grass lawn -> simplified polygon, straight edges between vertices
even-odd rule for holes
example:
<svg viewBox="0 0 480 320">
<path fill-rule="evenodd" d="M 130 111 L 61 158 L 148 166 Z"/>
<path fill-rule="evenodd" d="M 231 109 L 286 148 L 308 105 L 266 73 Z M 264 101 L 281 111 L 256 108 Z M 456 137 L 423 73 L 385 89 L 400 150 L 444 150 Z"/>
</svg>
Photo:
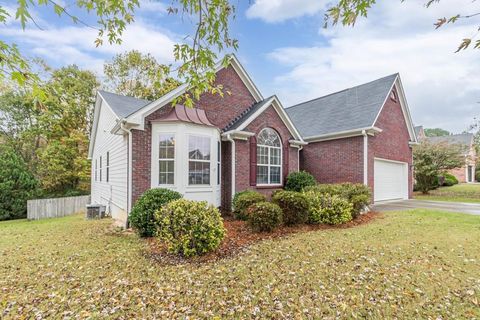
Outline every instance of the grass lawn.
<svg viewBox="0 0 480 320">
<path fill-rule="evenodd" d="M 30 222 L 24 221 L 0 222 L 0 318 L 125 318 L 256 318 L 373 318 L 380 319 L 396 317 L 409 319 L 418 318 L 443 319 L 480 318 L 480 217 L 476 216 L 420 210 L 405 212 L 388 212 L 371 223 L 348 229 L 333 229 L 294 234 L 282 239 L 267 240 L 252 246 L 240 256 L 208 264 L 163 265 L 148 258 L 146 243 L 132 234 L 118 233 L 111 229 L 109 220 L 86 221 L 80 216 Z"/>
<path fill-rule="evenodd" d="M 416 192 L 414 197 L 417 199 L 426 200 L 442 201 L 465 202 L 480 203 L 480 184 L 459 184 L 449 187 L 441 187 L 435 190 L 430 191 L 429 195 L 424 195 L 420 192 Z"/>
</svg>

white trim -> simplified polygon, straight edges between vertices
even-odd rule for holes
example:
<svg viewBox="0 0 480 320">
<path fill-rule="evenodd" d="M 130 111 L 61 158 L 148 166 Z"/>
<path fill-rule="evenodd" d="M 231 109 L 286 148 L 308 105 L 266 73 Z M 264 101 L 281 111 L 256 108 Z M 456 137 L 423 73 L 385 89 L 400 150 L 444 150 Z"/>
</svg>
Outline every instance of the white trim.
<svg viewBox="0 0 480 320">
<path fill-rule="evenodd" d="M 236 190 L 235 183 L 235 175 L 236 177 L 235 170 L 236 165 L 235 152 L 235 141 L 231 136 L 229 133 L 226 137 L 227 141 L 230 141 L 231 143 L 231 199 L 233 199 L 235 194 L 235 188 Z M 233 203 L 231 203 L 232 209 L 233 207 Z"/>
<path fill-rule="evenodd" d="M 303 140 L 309 142 L 307 143 L 339 139 L 341 138 L 345 138 L 357 136 L 363 136 L 362 132 L 365 131 L 368 135 L 372 135 L 372 137 L 375 133 L 379 133 L 383 131 L 382 129 L 373 126 L 371 127 L 366 127 L 358 129 L 349 130 L 338 132 L 321 135 L 315 136 L 305 137 Z"/>
<path fill-rule="evenodd" d="M 397 100 L 399 101 L 407 128 L 410 137 L 410 141 L 414 143 L 418 142 L 416 136 L 412 119 L 410 113 L 407 101 L 406 100 L 405 94 L 401 80 L 399 74 L 397 74 L 396 78 L 387 94 L 382 106 L 377 114 L 373 123 L 373 126 L 375 126 L 380 115 L 383 110 L 385 105 L 387 101 L 390 97 L 390 93 L 395 87 L 397 90 Z"/>
<path fill-rule="evenodd" d="M 266 127 L 259 132 L 258 136 L 265 130 L 269 129 L 275 132 L 280 142 L 280 146 L 272 146 L 258 143 L 258 138 L 257 140 L 256 149 L 257 147 L 256 155 L 257 153 L 256 171 L 258 177 L 258 167 L 267 167 L 267 177 L 268 183 L 258 184 L 256 181 L 256 186 L 264 187 L 269 186 L 283 186 L 283 156 L 284 158 L 283 151 L 283 143 L 281 138 L 279 134 L 274 128 Z M 280 183 L 270 183 L 271 177 L 270 178 L 271 167 L 280 167 Z M 258 147 L 267 148 L 267 164 L 259 164 L 258 159 Z M 270 160 L 271 154 L 271 149 L 276 149 L 280 151 L 279 158 L 279 164 L 272 165 Z M 255 180 L 257 181 L 257 176 Z"/>
<path fill-rule="evenodd" d="M 305 142 L 304 141 L 300 134 L 286 112 L 285 109 L 276 96 L 272 96 L 267 102 L 263 104 L 261 108 L 257 110 L 244 121 L 236 130 L 239 131 L 243 130 L 259 116 L 268 108 L 271 106 L 273 106 L 275 110 L 289 131 L 297 141 Z"/>
<path fill-rule="evenodd" d="M 304 141 L 293 140 L 289 140 L 290 146 L 293 147 L 299 148 L 303 146 L 308 145 L 308 143 Z"/>
<path fill-rule="evenodd" d="M 408 166 L 408 162 L 394 160 L 383 158 L 378 157 L 374 157 L 374 160 L 376 160 L 388 162 L 392 162 L 400 164 L 407 164 Z"/>
<path fill-rule="evenodd" d="M 173 90 L 156 100 L 148 104 L 125 118 L 129 122 L 138 125 L 139 130 L 144 130 L 144 119 L 150 114 L 170 103 L 174 99 L 185 93 L 189 88 L 186 83 Z M 257 102 L 263 101 L 263 97 L 258 89 L 253 82 L 248 74 L 243 67 L 238 59 L 235 55 L 231 55 L 229 63 L 237 73 L 243 82 Z M 226 67 L 220 62 L 215 66 L 215 72 L 218 72 Z"/>
<path fill-rule="evenodd" d="M 222 134 L 222 139 L 229 136 L 233 139 L 244 140 L 246 141 L 250 137 L 255 135 L 255 133 L 249 132 L 247 131 L 231 130 Z M 230 140 L 226 139 L 224 139 L 228 141 Z"/>
<path fill-rule="evenodd" d="M 363 179 L 364 185 L 368 186 L 368 135 L 366 131 L 364 129 L 362 133 L 363 137 L 363 145 L 364 143 L 363 150 L 363 154 L 364 152 L 363 159 Z"/>
<path fill-rule="evenodd" d="M 127 198 L 128 196 L 127 203 L 127 216 L 128 216 L 132 209 L 132 202 L 133 198 L 132 187 L 133 183 L 132 182 L 132 173 L 133 169 L 132 162 L 132 133 L 129 129 L 128 134 L 128 155 L 127 159 L 128 163 L 127 162 L 128 178 L 128 183 Z"/>
</svg>

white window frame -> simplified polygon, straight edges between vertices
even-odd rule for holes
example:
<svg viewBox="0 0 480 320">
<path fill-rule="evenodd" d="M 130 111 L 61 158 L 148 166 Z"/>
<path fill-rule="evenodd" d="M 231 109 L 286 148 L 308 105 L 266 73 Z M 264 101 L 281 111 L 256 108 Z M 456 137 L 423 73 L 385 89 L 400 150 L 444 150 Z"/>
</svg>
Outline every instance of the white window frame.
<svg viewBox="0 0 480 320">
<path fill-rule="evenodd" d="M 175 185 L 176 177 L 176 157 L 177 153 L 176 146 L 177 145 L 176 140 L 176 134 L 171 132 L 162 132 L 157 134 L 159 139 L 156 147 L 158 148 L 158 160 L 157 158 L 158 166 L 157 174 L 158 178 L 158 186 L 173 186 Z M 160 144 L 159 146 L 161 136 L 171 136 L 173 137 L 174 145 L 173 150 L 174 148 L 174 153 L 173 158 L 160 158 Z M 160 162 L 163 161 L 173 161 L 173 182 L 172 184 L 166 183 L 168 184 L 161 184 L 160 181 Z"/>
<path fill-rule="evenodd" d="M 100 164 L 99 169 L 99 181 L 102 182 L 102 157 L 101 155 L 99 159 Z"/>
<path fill-rule="evenodd" d="M 278 138 L 280 142 L 280 146 L 270 146 L 261 144 L 257 142 L 256 151 L 257 149 L 257 171 L 256 178 L 257 186 L 283 186 L 283 154 L 282 141 L 280 136 L 277 131 L 271 128 L 263 128 L 258 135 L 259 136 L 265 130 L 269 129 L 274 131 Z M 268 183 L 258 183 L 258 171 L 259 167 L 267 167 L 267 171 Z M 259 147 L 266 148 L 268 153 L 267 160 L 268 164 L 259 164 L 258 157 L 259 151 Z M 271 175 L 270 175 L 272 167 L 280 167 L 280 181 L 278 184 L 277 182 L 273 183 L 271 181 Z M 277 164 L 271 164 L 272 149 L 275 149 L 279 150 L 280 164 L 276 165 Z"/>
<path fill-rule="evenodd" d="M 187 137 L 186 148 L 187 146 L 187 182 L 188 186 L 212 186 L 212 157 L 213 159 L 212 150 L 212 139 L 211 137 L 207 135 L 197 134 L 188 134 Z M 206 138 L 209 140 L 209 144 L 210 160 L 190 159 L 189 154 L 189 149 L 190 139 L 193 138 Z M 191 184 L 189 180 L 190 172 L 190 162 L 199 162 L 208 163 L 209 165 L 209 183 L 207 184 Z"/>
</svg>

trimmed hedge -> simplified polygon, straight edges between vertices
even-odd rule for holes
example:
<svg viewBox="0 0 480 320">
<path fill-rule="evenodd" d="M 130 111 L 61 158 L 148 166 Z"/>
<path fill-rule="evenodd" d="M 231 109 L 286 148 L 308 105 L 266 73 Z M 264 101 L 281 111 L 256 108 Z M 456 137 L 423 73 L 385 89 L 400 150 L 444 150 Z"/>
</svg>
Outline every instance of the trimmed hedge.
<svg viewBox="0 0 480 320">
<path fill-rule="evenodd" d="M 281 208 L 283 212 L 283 222 L 287 225 L 291 225 L 305 223 L 308 219 L 308 214 L 309 204 L 308 200 L 304 194 L 298 192 L 290 191 L 279 191 L 275 192 L 272 198 L 273 203 L 277 204 Z"/>
<path fill-rule="evenodd" d="M 161 188 L 153 188 L 155 189 L 150 189 L 143 193 L 141 197 L 137 201 L 133 207 L 128 220 L 131 225 L 141 237 L 147 237 L 154 236 L 156 231 L 155 221 L 155 217 L 154 213 L 164 205 L 174 200 L 182 198 L 181 194 L 172 190 Z"/>
<path fill-rule="evenodd" d="M 319 184 L 315 186 L 306 187 L 305 190 L 307 192 L 313 191 L 321 194 L 336 195 L 343 198 L 352 204 L 353 209 L 352 214 L 354 218 L 367 206 L 370 204 L 371 198 L 371 192 L 368 186 L 361 184 L 345 183 L 340 184 Z"/>
<path fill-rule="evenodd" d="M 233 201 L 233 210 L 234 216 L 238 219 L 243 220 L 247 220 L 247 214 L 248 216 L 247 209 L 253 204 L 266 201 L 266 197 L 264 195 L 252 190 L 246 190 L 235 194 Z"/>
<path fill-rule="evenodd" d="M 180 199 L 171 202 L 163 207 L 154 214 L 158 223 L 158 228 L 157 233 L 159 238 L 166 243 L 170 252 L 188 257 L 196 255 L 200 255 L 214 250 L 219 246 L 225 235 L 225 230 L 219 210 L 211 205 L 204 201 L 199 202 L 185 199 Z"/>
<path fill-rule="evenodd" d="M 451 174 L 447 173 L 446 172 L 443 176 L 443 186 L 452 186 L 458 184 L 459 182 L 457 178 Z"/>
<path fill-rule="evenodd" d="M 305 194 L 309 202 L 309 217 L 308 222 L 312 224 L 321 224 L 323 223 L 333 225 L 337 225 L 351 221 L 353 218 L 352 214 L 353 208 L 352 204 L 345 199 L 337 195 L 332 195 L 325 193 L 324 194 L 312 191 L 307 191 Z"/>
<path fill-rule="evenodd" d="M 276 228 L 282 224 L 282 210 L 277 204 L 271 203 L 265 201 L 253 204 L 248 209 L 248 222 L 252 229 L 256 231 L 263 232 L 268 232 L 272 231 Z"/>
<path fill-rule="evenodd" d="M 312 186 L 316 185 L 317 182 L 315 178 L 309 173 L 305 171 L 301 171 L 297 172 L 294 172 L 290 173 L 287 177 L 285 186 L 285 190 L 290 191 L 292 191 L 301 192 L 305 187 Z"/>
</svg>

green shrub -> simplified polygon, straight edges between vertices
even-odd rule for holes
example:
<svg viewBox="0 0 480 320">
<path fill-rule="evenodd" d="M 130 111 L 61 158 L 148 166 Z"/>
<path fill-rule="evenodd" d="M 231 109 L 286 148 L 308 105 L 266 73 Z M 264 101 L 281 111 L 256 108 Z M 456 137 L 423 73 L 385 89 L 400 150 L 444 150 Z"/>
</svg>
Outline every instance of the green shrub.
<svg viewBox="0 0 480 320">
<path fill-rule="evenodd" d="M 2 146 L 0 141 L 0 221 L 12 219 L 25 218 L 27 211 L 27 201 L 36 195 L 38 182 L 28 168 L 22 157 L 11 148 L 6 146 Z"/>
<path fill-rule="evenodd" d="M 443 185 L 446 186 L 452 186 L 459 183 L 458 179 L 454 176 L 452 174 L 446 173 L 443 176 Z"/>
<path fill-rule="evenodd" d="M 291 225 L 305 223 L 308 219 L 308 212 L 309 204 L 307 199 L 304 194 L 298 192 L 290 191 L 279 191 L 274 193 L 272 200 L 277 205 L 282 209 L 283 215 L 283 222 L 287 225 Z"/>
<path fill-rule="evenodd" d="M 362 184 L 344 183 L 339 184 L 321 184 L 305 188 L 306 193 L 311 191 L 323 194 L 336 195 L 341 197 L 351 203 L 353 208 L 352 215 L 355 218 L 371 201 L 371 192 L 368 186 Z"/>
<path fill-rule="evenodd" d="M 218 209 L 204 201 L 199 202 L 185 199 L 180 199 L 171 202 L 164 206 L 154 214 L 158 223 L 157 233 L 159 238 L 166 243 L 170 252 L 188 257 L 196 255 L 200 255 L 211 251 L 217 248 L 223 239 L 225 234 L 225 229 L 223 225 L 223 220 Z"/>
<path fill-rule="evenodd" d="M 266 202 L 261 202 L 251 205 L 248 209 L 248 222 L 252 229 L 259 232 L 265 231 L 269 232 L 274 230 L 277 227 L 281 225 L 282 221 L 282 210 L 277 204 Z"/>
<path fill-rule="evenodd" d="M 309 223 L 315 224 L 319 224 L 323 223 L 333 225 L 345 223 L 352 220 L 353 205 L 345 199 L 337 195 L 324 194 L 312 191 L 305 192 L 305 194 L 309 202 Z"/>
<path fill-rule="evenodd" d="M 297 172 L 294 172 L 290 173 L 287 177 L 285 186 L 285 190 L 290 191 L 292 191 L 301 192 L 305 187 L 312 186 L 316 185 L 316 181 L 314 177 L 309 173 L 305 171 L 301 171 Z"/>
<path fill-rule="evenodd" d="M 237 193 L 234 197 L 233 202 L 233 210 L 234 216 L 238 219 L 243 220 L 247 220 L 247 209 L 253 204 L 266 201 L 266 197 L 258 192 L 251 190 L 248 190 Z"/>
<path fill-rule="evenodd" d="M 146 191 L 137 201 L 133 207 L 129 217 L 129 222 L 141 237 L 149 237 L 155 235 L 156 230 L 154 213 L 164 205 L 174 200 L 182 198 L 182 195 L 178 192 L 162 188 L 154 188 Z"/>
</svg>

